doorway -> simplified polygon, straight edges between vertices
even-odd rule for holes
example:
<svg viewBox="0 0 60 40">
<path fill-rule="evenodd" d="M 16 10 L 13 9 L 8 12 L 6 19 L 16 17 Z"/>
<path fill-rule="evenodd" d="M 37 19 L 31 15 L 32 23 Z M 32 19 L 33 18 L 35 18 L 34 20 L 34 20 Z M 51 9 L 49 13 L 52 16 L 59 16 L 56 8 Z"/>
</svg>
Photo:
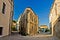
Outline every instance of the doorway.
<svg viewBox="0 0 60 40">
<path fill-rule="evenodd" d="M 0 27 L 0 35 L 2 35 L 2 33 L 3 27 Z"/>
</svg>

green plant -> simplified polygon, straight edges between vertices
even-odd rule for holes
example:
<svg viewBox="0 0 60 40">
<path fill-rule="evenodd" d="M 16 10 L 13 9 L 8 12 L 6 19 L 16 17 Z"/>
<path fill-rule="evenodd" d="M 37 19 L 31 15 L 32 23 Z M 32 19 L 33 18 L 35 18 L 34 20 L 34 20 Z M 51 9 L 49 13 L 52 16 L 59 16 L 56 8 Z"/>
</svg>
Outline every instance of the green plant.
<svg viewBox="0 0 60 40">
<path fill-rule="evenodd" d="M 50 32 L 49 28 L 48 30 L 47 28 L 45 32 Z"/>
<path fill-rule="evenodd" d="M 12 31 L 17 31 L 16 27 L 13 26 L 11 27 Z"/>
</svg>

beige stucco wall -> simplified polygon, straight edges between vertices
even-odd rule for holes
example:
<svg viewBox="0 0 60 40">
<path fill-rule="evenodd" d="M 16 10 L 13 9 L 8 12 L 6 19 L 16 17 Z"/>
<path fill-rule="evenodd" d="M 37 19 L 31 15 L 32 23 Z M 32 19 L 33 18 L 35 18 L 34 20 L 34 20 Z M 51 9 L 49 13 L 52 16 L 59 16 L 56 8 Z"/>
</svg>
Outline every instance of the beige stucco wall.
<svg viewBox="0 0 60 40">
<path fill-rule="evenodd" d="M 38 30 L 38 16 L 32 10 L 31 8 L 26 8 L 23 14 L 21 15 L 20 22 L 21 22 L 20 27 L 22 27 L 23 26 L 24 28 L 23 28 L 24 29 L 24 32 L 28 33 L 29 35 L 33 35 L 36 34 Z M 34 27 L 34 30 L 32 31 L 32 25 Z M 36 19 L 36 22 L 34 22 L 34 18 Z M 27 10 L 29 10 L 29 12 L 27 13 Z M 31 19 L 33 17 L 33 21 Z M 30 16 L 30 14 L 33 14 Z M 35 26 L 35 24 L 37 25 Z M 32 17 L 31 16 L 32 16 Z M 30 17 L 31 17 L 31 18 Z M 22 24 L 23 24 L 23 25 Z M 21 25 L 22 25 L 22 26 Z"/>
<path fill-rule="evenodd" d="M 60 29 L 59 31 L 60 25 L 59 21 L 58 23 L 59 18 L 58 20 L 60 13 L 60 0 L 55 0 L 52 6 L 49 17 L 49 23 L 51 23 L 51 26 L 49 27 L 52 27 L 52 36 L 57 36 L 57 38 L 60 34 L 59 35 Z"/>
<path fill-rule="evenodd" d="M 13 7 L 10 2 L 12 0 L 0 0 L 0 27 L 3 27 L 2 34 L 3 35 L 0 35 L 1 36 L 4 36 L 9 35 L 10 31 L 9 31 L 11 20 L 12 22 L 12 14 L 11 10 L 12 12 L 12 7 Z M 5 14 L 2 13 L 3 1 L 6 5 L 5 10 Z"/>
<path fill-rule="evenodd" d="M 28 26 L 27 24 L 28 28 L 28 34 L 33 35 L 37 33 L 38 29 L 38 17 L 31 9 L 27 9 L 31 11 L 28 13 Z M 32 15 L 33 20 L 33 22 L 30 17 L 31 17 Z M 34 18 L 35 18 L 37 22 L 34 22 Z M 32 25 L 34 29 L 32 31 Z M 36 27 L 35 25 L 36 23 Z M 31 13 L 31 16 L 30 15 Z"/>
</svg>

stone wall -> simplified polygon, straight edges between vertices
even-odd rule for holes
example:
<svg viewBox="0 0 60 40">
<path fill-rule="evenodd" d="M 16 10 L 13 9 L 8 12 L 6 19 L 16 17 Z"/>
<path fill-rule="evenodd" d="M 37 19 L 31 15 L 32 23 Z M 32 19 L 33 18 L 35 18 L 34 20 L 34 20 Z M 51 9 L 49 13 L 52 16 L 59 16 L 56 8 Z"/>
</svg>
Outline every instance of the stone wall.
<svg viewBox="0 0 60 40">
<path fill-rule="evenodd" d="M 60 38 L 60 16 L 57 20 L 56 24 L 54 26 L 53 31 L 53 35 L 57 37 L 58 38 Z"/>
</svg>

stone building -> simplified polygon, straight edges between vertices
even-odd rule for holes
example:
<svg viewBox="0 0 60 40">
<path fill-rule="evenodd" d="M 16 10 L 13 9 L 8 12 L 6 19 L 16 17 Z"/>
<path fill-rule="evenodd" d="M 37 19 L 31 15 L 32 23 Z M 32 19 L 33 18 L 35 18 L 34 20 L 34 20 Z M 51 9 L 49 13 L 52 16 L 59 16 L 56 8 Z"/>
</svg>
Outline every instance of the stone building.
<svg viewBox="0 0 60 40">
<path fill-rule="evenodd" d="M 12 22 L 13 10 L 13 0 L 0 0 L 0 37 L 5 36 L 11 34 L 11 26 Z"/>
<path fill-rule="evenodd" d="M 11 32 L 16 31 L 17 31 L 17 24 L 16 20 L 14 20 L 12 21 Z"/>
<path fill-rule="evenodd" d="M 21 15 L 20 15 L 17 22 L 17 29 L 19 33 L 20 31 L 20 27 L 19 29 L 20 25 L 20 21 Z"/>
<path fill-rule="evenodd" d="M 60 28 L 59 30 L 60 26 L 60 0 L 55 0 L 51 8 L 51 9 L 49 17 L 49 21 L 51 29 L 51 32 L 53 36 L 55 36 L 60 37 Z"/>
<path fill-rule="evenodd" d="M 48 29 L 48 26 L 46 25 L 41 25 L 40 28 L 41 32 L 46 32 L 46 29 Z"/>
<path fill-rule="evenodd" d="M 32 9 L 28 7 L 29 8 L 26 8 L 24 12 L 21 16 L 20 21 L 20 33 L 24 35 L 35 35 L 37 33 L 38 29 L 38 17 L 32 10 Z"/>
</svg>

